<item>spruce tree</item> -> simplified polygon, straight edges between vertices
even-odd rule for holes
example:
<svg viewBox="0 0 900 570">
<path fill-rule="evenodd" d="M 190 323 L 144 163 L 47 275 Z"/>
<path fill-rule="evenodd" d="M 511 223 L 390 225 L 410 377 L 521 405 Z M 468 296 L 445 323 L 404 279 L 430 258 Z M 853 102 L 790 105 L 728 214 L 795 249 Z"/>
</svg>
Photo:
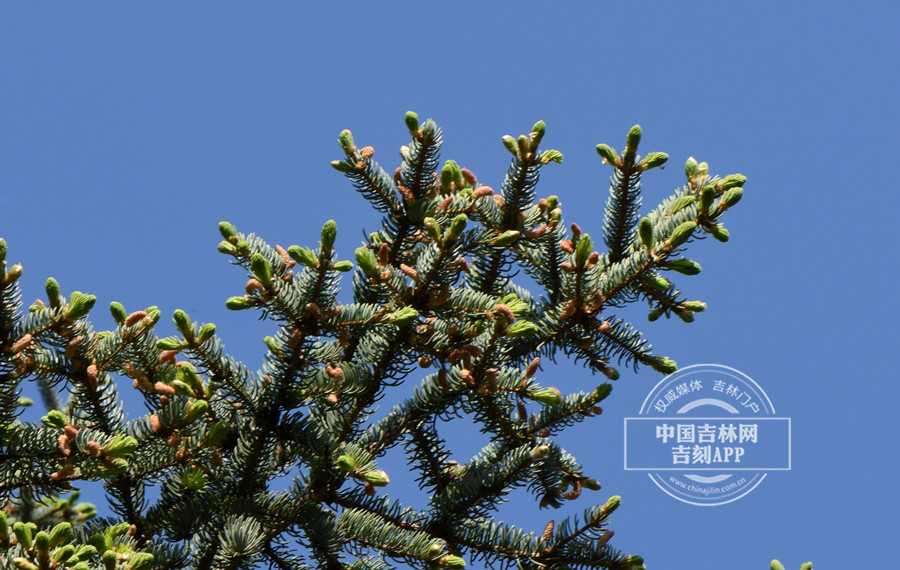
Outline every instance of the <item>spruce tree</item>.
<svg viewBox="0 0 900 570">
<path fill-rule="evenodd" d="M 595 416 L 612 387 L 605 381 L 587 393 L 541 383 L 541 359 L 575 361 L 614 381 L 622 369 L 648 366 L 665 375 L 677 369 L 674 360 L 654 354 L 641 332 L 612 313 L 629 303 L 648 303 L 650 320 L 673 316 L 690 323 L 706 304 L 684 297 L 677 283 L 700 272 L 700 265 L 682 254 L 691 241 L 709 236 L 723 243 L 730 238 L 720 219 L 741 199 L 744 176 L 711 177 L 707 164 L 688 158 L 685 185 L 641 216 L 641 186 L 644 173 L 667 162 L 665 152 L 638 155 L 641 127 L 631 128 L 621 153 L 602 143 L 596 150 L 613 171 L 603 221 L 603 253 L 579 225 L 566 223 L 558 196 L 539 197 L 536 188 L 542 167 L 564 160 L 557 150 L 540 150 L 546 126 L 538 121 L 527 135 L 501 138 L 512 157 L 507 174 L 496 192 L 451 159 L 440 165 L 441 129 L 409 112 L 404 119 L 411 139 L 395 172 L 384 171 L 374 160 L 372 147 L 358 148 L 349 130 L 339 134 L 343 158 L 331 163 L 383 217 L 381 226 L 352 254 L 335 250 L 336 222 L 325 222 L 318 247 L 273 246 L 222 221 L 219 251 L 248 274 L 242 293 L 225 301 L 230 310 L 256 312 L 273 322 L 264 363 L 257 373 L 227 355 L 212 323 L 193 322 L 184 311 L 175 311 L 173 336 L 156 306 L 134 311 L 112 302 L 115 330 L 94 332 L 87 318 L 97 298 L 77 291 L 64 295 L 54 278 L 46 282 L 46 298 L 23 310 L 17 281 L 23 267 L 8 264 L 7 242 L 0 240 L 0 509 L 0 565 L 4 568 L 329 568 L 462 568 L 471 560 L 502 568 L 644 568 L 642 558 L 615 550 L 609 522 L 621 498 L 596 499 L 598 484 L 560 444 L 567 427 Z M 584 512 L 538 528 L 521 529 L 496 519 L 496 507 L 511 490 L 523 486 L 542 510 L 580 501 Z M 381 461 L 396 446 L 402 447 L 428 506 L 413 509 L 390 497 L 390 474 Z M 447 442 L 450 419 L 469 417 L 490 440 L 476 456 L 459 464 Z M 48 411 L 39 424 L 20 421 L 22 382 L 35 382 Z M 100 517 L 92 505 L 78 502 L 80 482 L 102 480 L 112 514 Z M 129 382 L 142 396 L 147 410 L 126 415 L 120 395 Z M 401 393 L 392 409 L 377 413 L 375 404 L 388 392 Z M 353 302 L 341 303 L 338 288 L 351 280 Z M 296 475 L 288 489 L 272 484 L 289 473 Z"/>
</svg>

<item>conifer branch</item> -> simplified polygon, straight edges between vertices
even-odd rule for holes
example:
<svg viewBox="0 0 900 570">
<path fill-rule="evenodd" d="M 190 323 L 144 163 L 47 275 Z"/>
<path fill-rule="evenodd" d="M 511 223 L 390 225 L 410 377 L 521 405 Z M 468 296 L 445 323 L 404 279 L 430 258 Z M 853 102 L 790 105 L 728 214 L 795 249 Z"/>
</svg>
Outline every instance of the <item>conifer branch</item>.
<svg viewBox="0 0 900 570">
<path fill-rule="evenodd" d="M 383 217 L 382 226 L 355 253 L 355 262 L 340 259 L 335 250 L 336 222 L 325 223 L 318 248 L 274 246 L 223 221 L 218 249 L 248 272 L 243 294 L 225 302 L 231 310 L 256 309 L 276 325 L 257 375 L 226 355 L 212 323 L 193 323 L 182 310 L 172 316 L 178 335 L 157 337 L 158 308 L 129 313 L 117 302 L 110 306 L 116 329 L 95 334 L 86 320 L 95 298 L 77 292 L 65 299 L 54 279 L 46 282 L 47 302 L 37 300 L 23 316 L 18 281 L 22 268 L 6 264 L 7 244 L 0 239 L 0 497 L 15 499 L 0 509 L 0 556 L 12 552 L 18 568 L 49 568 L 45 534 L 33 533 L 50 512 L 38 501 L 78 482 L 102 480 L 113 505 L 111 517 L 85 523 L 96 511 L 54 499 L 78 528 L 53 546 L 68 557 L 53 564 L 85 570 L 126 561 L 127 570 L 170 568 L 247 568 L 264 563 L 277 568 L 386 568 L 388 559 L 416 568 L 459 570 L 468 558 L 527 568 L 644 568 L 640 556 L 625 556 L 609 546 L 608 516 L 618 503 L 587 509 L 582 523 L 567 519 L 538 536 L 490 518 L 512 488 L 525 487 L 539 507 L 558 508 L 600 487 L 555 438 L 568 427 L 599 415 L 611 385 L 569 394 L 537 383 L 541 357 L 571 356 L 612 379 L 620 377 L 609 361 L 648 365 L 663 374 L 675 371 L 675 362 L 652 354 L 642 334 L 609 311 L 639 299 L 651 304 L 650 320 L 672 313 L 688 323 L 706 304 L 686 300 L 663 273 L 697 274 L 700 264 L 681 256 L 695 238 L 729 239 L 720 219 L 741 200 L 744 176 L 710 177 L 707 164 L 690 159 L 686 165 L 687 183 L 639 221 L 641 174 L 666 162 L 664 153 L 636 156 L 639 127 L 631 130 L 623 156 L 603 144 L 597 150 L 615 169 L 604 221 L 606 253 L 600 254 L 578 224 L 565 225 L 557 196 L 537 200 L 536 187 L 542 165 L 563 160 L 558 150 L 538 151 L 546 126 L 536 122 L 529 135 L 502 138 L 513 157 L 498 195 L 452 159 L 437 169 L 442 134 L 434 122 L 409 113 L 404 119 L 413 141 L 401 150 L 402 164 L 391 176 L 373 161 L 372 147 L 358 148 L 348 130 L 338 137 L 345 159 L 331 163 Z M 420 512 L 388 498 L 391 464 L 382 464 L 388 450 L 401 443 L 430 505 Z M 473 459 L 457 464 L 444 436 L 457 418 L 470 419 L 489 441 Z M 36 381 L 48 410 L 41 427 L 18 420 L 21 381 Z M 126 422 L 116 377 L 127 377 L 143 397 L 149 413 Z M 381 418 L 374 404 L 389 391 L 412 391 Z M 338 286 L 353 268 L 353 302 L 338 303 Z M 273 492 L 276 479 L 289 473 L 296 478 L 289 490 Z M 515 279 L 523 268 L 537 286 L 532 292 Z M 144 489 L 160 481 L 158 498 L 145 498 Z M 416 369 L 425 376 L 416 387 L 405 387 Z"/>
</svg>

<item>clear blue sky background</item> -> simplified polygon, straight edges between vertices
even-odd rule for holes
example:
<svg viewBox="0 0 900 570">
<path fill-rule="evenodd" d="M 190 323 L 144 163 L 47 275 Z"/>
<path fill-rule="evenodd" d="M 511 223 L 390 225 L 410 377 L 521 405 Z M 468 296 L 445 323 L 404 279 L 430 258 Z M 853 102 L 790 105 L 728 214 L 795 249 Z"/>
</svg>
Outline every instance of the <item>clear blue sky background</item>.
<svg viewBox="0 0 900 570">
<path fill-rule="evenodd" d="M 397 148 L 409 140 L 401 118 L 408 109 L 436 119 L 445 131 L 444 159 L 453 158 L 476 173 L 481 182 L 498 187 L 510 159 L 499 138 L 526 132 L 538 118 L 549 125 L 544 145 L 562 150 L 566 163 L 545 168 L 538 194 L 560 194 L 567 218 L 599 236 L 609 173 L 593 149 L 600 141 L 621 148 L 628 128 L 639 122 L 644 129 L 643 151 L 668 151 L 672 164 L 644 179 L 647 209 L 683 183 L 682 162 L 692 154 L 720 175 L 739 171 L 749 177 L 742 203 L 725 219 L 733 238 L 725 245 L 706 240 L 692 254 L 706 269 L 697 277 L 679 279 L 685 292 L 710 304 L 694 324 L 637 321 L 659 352 L 686 364 L 714 362 L 739 368 L 765 387 L 779 415 L 793 417 L 793 471 L 773 473 L 753 493 L 732 504 L 706 509 L 679 503 L 654 487 L 644 474 L 622 469 L 622 417 L 633 416 L 660 375 L 650 370 L 623 374 L 601 416 L 576 429 L 565 444 L 604 486 L 569 512 L 619 493 L 624 502 L 613 523 L 617 547 L 643 555 L 652 570 L 762 570 L 777 556 L 791 569 L 812 558 L 818 570 L 900 565 L 895 543 L 900 506 L 897 407 L 900 403 L 894 217 L 898 211 L 897 4 L 890 2 L 764 2 L 381 3 L 6 3 L 0 7 L 0 235 L 10 243 L 10 261 L 23 263 L 26 302 L 42 295 L 45 277 L 56 276 L 65 292 L 77 289 L 98 295 L 97 328 L 112 326 L 104 307 L 116 299 L 132 310 L 158 304 L 166 316 L 180 306 L 198 320 L 216 322 L 231 352 L 256 368 L 270 324 L 224 310 L 224 299 L 242 292 L 245 277 L 215 250 L 220 219 L 275 243 L 315 245 L 322 222 L 334 217 L 340 226 L 338 245 L 349 259 L 365 228 L 376 229 L 377 217 L 328 162 L 342 156 L 335 137 L 346 127 L 391 170 L 398 162 Z M 590 389 L 599 381 L 572 364 L 546 370 L 541 381 L 570 390 Z M 534 530 L 562 516 L 517 501 L 503 507 L 503 516 Z M 402 482 L 403 463 L 398 459 L 385 467 Z"/>
</svg>

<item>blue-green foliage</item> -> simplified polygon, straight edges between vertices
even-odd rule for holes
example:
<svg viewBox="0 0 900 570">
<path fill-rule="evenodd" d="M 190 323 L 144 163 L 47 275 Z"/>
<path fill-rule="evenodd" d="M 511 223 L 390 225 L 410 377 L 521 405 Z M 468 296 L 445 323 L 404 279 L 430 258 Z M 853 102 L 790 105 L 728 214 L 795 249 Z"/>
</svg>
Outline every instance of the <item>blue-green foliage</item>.
<svg viewBox="0 0 900 570">
<path fill-rule="evenodd" d="M 665 154 L 636 155 L 640 128 L 631 129 L 623 157 L 604 144 L 597 150 L 614 169 L 603 229 L 608 251 L 601 255 L 578 225 L 566 226 L 559 197 L 538 198 L 537 184 L 542 167 L 563 161 L 559 151 L 538 149 L 547 127 L 539 121 L 526 136 L 502 138 L 513 159 L 497 194 L 451 160 L 440 166 L 441 130 L 410 112 L 405 121 L 412 138 L 394 175 L 375 164 L 371 147 L 359 149 L 348 130 L 338 137 L 345 158 L 332 164 L 383 217 L 381 226 L 353 256 L 334 250 L 336 223 L 326 222 L 318 248 L 274 246 L 223 221 L 219 249 L 248 274 L 243 293 L 226 300 L 230 310 L 255 310 L 274 324 L 266 357 L 256 374 L 227 355 L 211 323 L 192 323 L 183 312 L 175 312 L 176 336 L 157 337 L 160 313 L 155 307 L 129 312 L 115 302 L 111 308 L 117 328 L 95 333 L 85 318 L 96 299 L 76 292 L 64 299 L 55 280 L 47 281 L 48 303 L 38 301 L 23 314 L 17 280 L 22 267 L 6 265 L 7 245 L 0 239 L 0 497 L 9 500 L 0 515 L 0 566 L 7 568 L 309 568 L 462 568 L 468 559 L 517 568 L 643 568 L 641 557 L 622 554 L 610 545 L 609 517 L 620 498 L 539 529 L 523 530 L 495 519 L 497 507 L 516 487 L 526 490 L 539 508 L 559 508 L 571 501 L 589 501 L 599 485 L 561 445 L 561 432 L 595 415 L 612 388 L 604 382 L 591 392 L 566 393 L 540 383 L 540 358 L 569 357 L 615 381 L 619 367 L 647 365 L 668 374 L 676 363 L 656 355 L 642 334 L 612 311 L 636 300 L 651 304 L 650 320 L 674 314 L 688 322 L 704 305 L 684 299 L 668 276 L 697 273 L 699 266 L 679 255 L 692 236 L 728 237 L 718 218 L 739 199 L 743 177 L 712 178 L 705 164 L 687 163 L 688 183 L 639 222 L 641 173 L 665 162 Z M 425 500 L 417 510 L 390 498 L 391 485 L 381 460 L 393 448 L 403 449 Z M 454 461 L 448 433 L 452 419 L 471 420 L 490 442 L 465 464 Z M 98 520 L 92 506 L 59 496 L 83 481 L 102 481 L 115 516 Z M 49 413 L 38 426 L 17 420 L 21 382 L 36 381 Z M 126 421 L 119 390 L 128 382 L 142 394 L 148 413 Z M 403 391 L 394 408 L 376 415 L 376 403 L 389 391 Z M 354 301 L 340 304 L 338 286 L 351 270 Z M 531 291 L 513 278 L 523 270 L 538 288 Z M 289 489 L 277 488 L 275 478 L 294 477 Z M 152 502 L 145 491 L 153 484 L 160 488 Z"/>
</svg>

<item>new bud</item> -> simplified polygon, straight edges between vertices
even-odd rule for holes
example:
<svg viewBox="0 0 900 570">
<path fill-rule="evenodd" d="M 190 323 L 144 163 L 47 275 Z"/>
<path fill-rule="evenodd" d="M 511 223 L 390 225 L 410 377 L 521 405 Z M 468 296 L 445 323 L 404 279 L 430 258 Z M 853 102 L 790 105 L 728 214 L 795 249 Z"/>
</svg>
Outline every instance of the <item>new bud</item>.
<svg viewBox="0 0 900 570">
<path fill-rule="evenodd" d="M 202 344 L 211 338 L 215 334 L 216 328 L 215 324 L 211 323 L 206 323 L 200 328 L 197 339 L 198 343 Z"/>
<path fill-rule="evenodd" d="M 354 167 L 350 164 L 345 161 L 334 160 L 330 162 L 331 166 L 336 170 L 342 173 L 348 173 L 354 171 Z"/>
<path fill-rule="evenodd" d="M 513 156 L 518 157 L 518 148 L 517 144 L 516 139 L 509 135 L 503 135 L 502 140 L 503 144 L 506 148 Z"/>
<path fill-rule="evenodd" d="M 5 259 L 8 252 L 8 246 L 6 240 L 0 237 L 0 264 L 2 264 Z"/>
<path fill-rule="evenodd" d="M 220 233 L 225 240 L 231 242 L 232 240 L 237 238 L 237 231 L 235 227 L 230 223 L 226 221 L 221 221 L 218 226 Z"/>
<path fill-rule="evenodd" d="M 661 152 L 651 152 L 640 162 L 640 168 L 645 171 L 653 168 L 660 167 L 665 164 L 668 159 L 668 154 Z"/>
<path fill-rule="evenodd" d="M 363 480 L 377 487 L 386 486 L 390 481 L 388 475 L 382 470 L 373 470 L 363 474 Z"/>
<path fill-rule="evenodd" d="M 215 422 L 209 426 L 206 439 L 209 444 L 214 445 L 222 441 L 228 435 L 232 428 L 227 424 L 223 422 Z"/>
<path fill-rule="evenodd" d="M 355 252 L 355 257 L 358 265 L 365 273 L 369 274 L 375 272 L 377 265 L 377 260 L 375 255 L 370 248 L 364 246 L 356 249 Z"/>
<path fill-rule="evenodd" d="M 451 191 L 451 184 L 455 184 L 457 190 L 466 186 L 460 168 L 456 162 L 452 160 L 448 160 L 440 172 L 441 189 L 443 194 Z"/>
<path fill-rule="evenodd" d="M 673 215 L 686 207 L 694 203 L 696 199 L 693 195 L 689 194 L 680 197 L 673 201 L 670 206 L 668 212 L 669 215 Z"/>
<path fill-rule="evenodd" d="M 138 446 L 138 442 L 135 438 L 128 436 L 124 436 L 116 435 L 113 439 L 104 449 L 107 455 L 114 458 L 127 457 L 135 451 Z"/>
<path fill-rule="evenodd" d="M 125 570 L 148 570 L 152 567 L 155 556 L 153 554 L 148 552 L 135 552 L 130 554 L 127 566 L 126 565 Z"/>
<path fill-rule="evenodd" d="M 441 238 L 441 233 L 440 226 L 435 218 L 431 217 L 426 217 L 423 222 L 426 232 L 432 240 L 436 242 L 440 242 Z"/>
<path fill-rule="evenodd" d="M 293 245 L 288 248 L 288 255 L 295 261 L 307 267 L 314 269 L 318 267 L 318 260 L 310 249 Z"/>
<path fill-rule="evenodd" d="M 50 546 L 54 547 L 68 540 L 72 533 L 72 525 L 68 522 L 61 522 L 53 527 L 49 534 L 50 540 Z"/>
<path fill-rule="evenodd" d="M 640 220 L 638 229 L 640 238 L 644 246 L 649 250 L 653 247 L 655 240 L 653 225 L 651 221 L 648 217 L 644 217 Z"/>
<path fill-rule="evenodd" d="M 93 295 L 86 295 L 76 291 L 71 294 L 68 303 L 68 307 L 66 311 L 65 318 L 70 321 L 76 321 L 86 316 L 94 305 L 97 298 Z"/>
<path fill-rule="evenodd" d="M 465 568 L 465 561 L 461 557 L 453 555 L 448 555 L 439 560 L 439 564 L 443 567 L 452 570 L 461 570 Z"/>
<path fill-rule="evenodd" d="M 601 511 L 604 515 L 608 516 L 614 512 L 621 504 L 621 497 L 617 495 L 609 498 L 602 508 Z"/>
<path fill-rule="evenodd" d="M 546 445 L 539 445 L 532 449 L 529 453 L 532 460 L 536 461 L 548 456 L 550 452 L 550 446 Z"/>
<path fill-rule="evenodd" d="M 548 227 L 552 229 L 558 225 L 561 220 L 562 212 L 560 208 L 556 208 L 550 212 Z"/>
<path fill-rule="evenodd" d="M 177 309 L 173 315 L 173 321 L 179 331 L 183 333 L 189 332 L 191 329 L 191 324 L 189 316 L 181 309 Z"/>
<path fill-rule="evenodd" d="M 50 539 L 49 534 L 45 531 L 39 531 L 34 538 L 34 548 L 38 553 L 46 556 L 49 550 L 50 546 Z"/>
<path fill-rule="evenodd" d="M 427 552 L 425 556 L 426 560 L 432 560 L 436 558 L 443 552 L 446 543 L 440 542 L 435 542 L 430 545 Z"/>
<path fill-rule="evenodd" d="M 694 275 L 699 274 L 702 268 L 698 263 L 688 259 L 679 259 L 666 262 L 665 266 L 669 269 L 685 275 Z"/>
<path fill-rule="evenodd" d="M 551 387 L 526 392 L 526 396 L 545 405 L 558 405 L 561 401 L 561 393 L 557 388 Z"/>
<path fill-rule="evenodd" d="M 273 279 L 272 267 L 268 261 L 264 256 L 256 252 L 251 258 L 250 267 L 251 271 L 256 278 L 264 287 L 269 288 L 271 287 Z"/>
<path fill-rule="evenodd" d="M 725 208 L 730 208 L 737 204 L 740 199 L 741 199 L 743 190 L 739 187 L 728 189 L 721 198 L 721 202 Z"/>
<path fill-rule="evenodd" d="M 343 454 L 335 459 L 335 466 L 340 470 L 346 472 L 352 472 L 355 468 L 355 460 L 351 455 L 347 454 Z"/>
<path fill-rule="evenodd" d="M 273 336 L 267 336 L 262 340 L 270 352 L 276 355 L 283 355 L 284 352 L 278 342 Z"/>
<path fill-rule="evenodd" d="M 491 240 L 490 243 L 495 246 L 502 247 L 510 245 L 516 241 L 520 235 L 520 231 L 511 230 L 507 230 Z"/>
<path fill-rule="evenodd" d="M 66 563 L 73 557 L 75 552 L 75 547 L 70 544 L 56 550 L 53 555 L 53 558 L 57 565 L 67 565 Z M 89 568 L 85 563 L 83 568 Z M 76 568 L 76 570 L 81 570 L 80 568 Z"/>
<path fill-rule="evenodd" d="M 51 307 L 55 308 L 59 307 L 60 292 L 60 288 L 58 282 L 53 278 L 51 277 L 47 279 L 45 286 L 45 290 L 49 300 Z"/>
<path fill-rule="evenodd" d="M 531 142 L 529 138 L 525 135 L 520 135 L 516 141 L 517 145 L 518 155 L 521 160 L 524 160 L 526 156 L 528 156 L 531 146 Z"/>
<path fill-rule="evenodd" d="M 122 325 L 128 316 L 124 307 L 121 303 L 115 302 L 110 303 L 110 311 L 112 316 L 114 320 L 117 324 Z"/>
<path fill-rule="evenodd" d="M 561 163 L 563 162 L 564 158 L 563 154 L 559 151 L 554 149 L 550 149 L 540 154 L 539 161 L 542 164 L 546 164 L 550 162 Z"/>
<path fill-rule="evenodd" d="M 634 125 L 630 130 L 627 136 L 626 149 L 624 152 L 627 155 L 633 155 L 636 151 L 641 139 L 642 131 L 640 125 Z"/>
<path fill-rule="evenodd" d="M 404 117 L 404 121 L 411 135 L 416 136 L 418 133 L 419 128 L 419 124 L 418 117 L 416 113 L 412 111 L 407 111 Z"/>
<path fill-rule="evenodd" d="M 219 252 L 225 254 L 233 256 L 237 254 L 237 250 L 235 246 L 227 241 L 222 241 L 218 244 L 217 248 Z"/>
<path fill-rule="evenodd" d="M 685 164 L 685 172 L 686 178 L 690 181 L 696 178 L 699 174 L 698 163 L 694 157 L 689 157 Z"/>
<path fill-rule="evenodd" d="M 322 249 L 326 251 L 326 252 L 331 250 L 334 244 L 336 238 L 337 228 L 336 222 L 333 220 L 328 220 L 323 226 L 321 233 L 321 239 Z"/>
<path fill-rule="evenodd" d="M 776 559 L 775 559 L 771 561 L 770 566 L 770 570 L 785 570 L 785 569 L 781 562 Z"/>
<path fill-rule="evenodd" d="M 505 336 L 512 337 L 520 337 L 532 335 L 540 331 L 539 327 L 530 321 L 523 320 L 519 320 L 506 328 L 504 332 Z"/>
<path fill-rule="evenodd" d="M 732 174 L 719 181 L 716 185 L 717 189 L 721 191 L 727 190 L 736 187 L 740 187 L 744 185 L 747 179 L 746 177 L 740 174 Z"/>
<path fill-rule="evenodd" d="M 540 141 L 544 135 L 546 130 L 546 125 L 544 121 L 540 120 L 534 124 L 531 130 L 531 137 L 533 142 L 536 146 Z"/>
<path fill-rule="evenodd" d="M 705 178 L 708 176 L 709 166 L 707 162 L 700 162 L 697 167 L 698 176 L 701 178 Z"/>
<path fill-rule="evenodd" d="M 158 340 L 156 344 L 157 348 L 164 350 L 180 350 L 184 348 L 184 345 L 181 340 L 173 336 L 174 337 L 169 337 Z"/>
<path fill-rule="evenodd" d="M 355 153 L 356 149 L 351 131 L 344 129 L 339 135 L 338 141 L 343 150 L 348 154 Z"/>
<path fill-rule="evenodd" d="M 667 357 L 654 357 L 650 363 L 651 367 L 658 372 L 666 374 L 670 374 L 677 371 L 677 363 Z"/>
<path fill-rule="evenodd" d="M 613 148 L 608 145 L 604 144 L 598 144 L 596 148 L 597 152 L 604 160 L 606 162 L 614 166 L 619 162 L 619 158 L 616 152 Z"/>
<path fill-rule="evenodd" d="M 447 241 L 452 242 L 456 240 L 462 233 L 467 225 L 468 219 L 465 214 L 458 214 L 452 221 L 446 233 Z"/>
<path fill-rule="evenodd" d="M 680 246 L 689 240 L 696 226 L 696 222 L 692 221 L 688 221 L 682 223 L 676 227 L 668 241 L 668 246 L 671 248 L 675 248 Z"/>
<path fill-rule="evenodd" d="M 101 533 L 95 533 L 91 539 L 91 544 L 95 547 L 98 552 L 102 552 L 104 553 L 112 549 L 112 542 L 110 537 L 105 534 Z"/>
<path fill-rule="evenodd" d="M 208 412 L 208 403 L 204 400 L 194 400 L 186 409 L 182 417 L 182 422 L 185 424 L 189 424 L 203 416 Z"/>
<path fill-rule="evenodd" d="M 719 224 L 714 226 L 710 228 L 710 232 L 714 238 L 718 241 L 722 242 L 726 242 L 729 240 L 730 234 L 726 228 Z"/>
<path fill-rule="evenodd" d="M 705 302 L 697 301 L 687 301 L 682 303 L 681 304 L 682 308 L 691 312 L 703 312 L 707 308 L 707 304 Z"/>
<path fill-rule="evenodd" d="M 659 291 L 666 291 L 671 285 L 669 281 L 658 275 L 651 275 L 646 281 L 648 285 Z"/>
<path fill-rule="evenodd" d="M 21 521 L 13 524 L 13 533 L 15 534 L 18 544 L 25 550 L 31 549 L 33 536 L 31 527 L 36 525 L 30 525 Z"/>
<path fill-rule="evenodd" d="M 243 310 L 248 309 L 254 306 L 253 300 L 247 297 L 234 296 L 226 300 L 226 307 L 231 310 Z"/>
<path fill-rule="evenodd" d="M 41 418 L 41 422 L 48 427 L 59 429 L 64 428 L 68 423 L 64 414 L 58 410 L 52 410 L 45 416 Z"/>
<path fill-rule="evenodd" d="M 598 385 L 594 392 L 595 397 L 598 402 L 606 398 L 612 391 L 612 386 L 607 383 L 603 383 L 605 384 Z"/>
<path fill-rule="evenodd" d="M 574 261 L 575 266 L 580 268 L 584 267 L 591 253 L 593 247 L 593 243 L 589 235 L 585 233 L 580 236 L 575 246 Z"/>
<path fill-rule="evenodd" d="M 716 196 L 716 191 L 714 186 L 705 186 L 701 191 L 700 195 L 700 199 L 699 206 L 701 212 L 708 212 Z"/>
<path fill-rule="evenodd" d="M 343 261 L 339 261 L 332 264 L 331 269 L 336 271 L 343 272 L 347 272 L 353 270 L 353 265 L 351 261 L 345 260 Z"/>
<path fill-rule="evenodd" d="M 23 269 L 21 264 L 15 264 L 8 270 L 5 276 L 2 276 L 2 271 L 2 265 L 0 265 L 0 275 L 2 277 L 2 281 L 0 281 L 0 288 L 8 287 L 15 283 L 21 275 Z"/>
<path fill-rule="evenodd" d="M 98 554 L 97 548 L 92 545 L 82 545 L 77 548 L 75 553 L 75 557 L 81 561 L 87 560 Z M 82 505 L 87 505 L 87 503 L 82 503 Z"/>
<path fill-rule="evenodd" d="M 155 306 L 151 306 L 146 309 L 146 314 L 143 320 L 145 324 L 152 326 L 156 324 L 161 316 L 161 311 Z"/>
<path fill-rule="evenodd" d="M 418 311 L 411 307 L 406 307 L 394 312 L 390 322 L 399 327 L 406 326 L 416 320 L 419 315 Z"/>
</svg>

